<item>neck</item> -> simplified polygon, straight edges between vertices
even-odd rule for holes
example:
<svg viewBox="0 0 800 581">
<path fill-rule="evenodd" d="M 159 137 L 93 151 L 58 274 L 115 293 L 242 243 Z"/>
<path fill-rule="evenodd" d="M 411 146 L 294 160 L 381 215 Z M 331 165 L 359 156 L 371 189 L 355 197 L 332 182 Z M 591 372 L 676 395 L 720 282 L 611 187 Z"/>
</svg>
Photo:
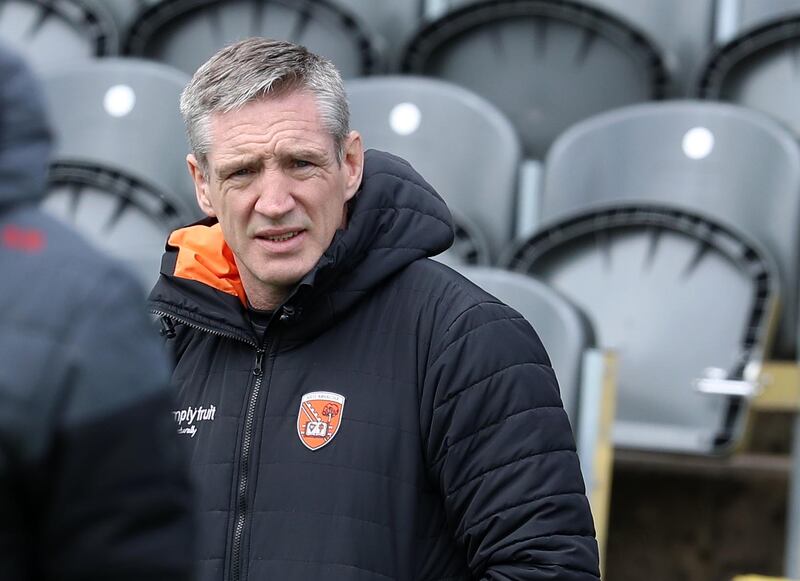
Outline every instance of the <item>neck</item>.
<svg viewBox="0 0 800 581">
<path fill-rule="evenodd" d="M 286 292 L 279 292 L 261 285 L 251 289 L 243 280 L 243 283 L 249 304 L 254 308 L 258 310 L 269 311 L 275 311 L 284 301 L 289 293 Z"/>
<path fill-rule="evenodd" d="M 256 278 L 245 269 L 240 269 L 240 275 L 242 284 L 250 306 L 258 310 L 270 311 L 274 311 L 282 304 L 289 294 L 289 288 L 278 286 L 268 285 Z"/>
</svg>

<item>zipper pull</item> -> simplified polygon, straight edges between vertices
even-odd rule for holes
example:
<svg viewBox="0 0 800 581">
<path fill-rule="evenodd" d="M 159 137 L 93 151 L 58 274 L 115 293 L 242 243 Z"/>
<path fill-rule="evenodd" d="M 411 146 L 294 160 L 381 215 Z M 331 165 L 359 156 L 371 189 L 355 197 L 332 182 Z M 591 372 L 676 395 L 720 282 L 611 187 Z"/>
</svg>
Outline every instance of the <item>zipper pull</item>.
<svg viewBox="0 0 800 581">
<path fill-rule="evenodd" d="M 257 349 L 256 354 L 255 365 L 253 371 L 253 375 L 258 377 L 262 376 L 263 372 L 263 357 L 266 351 L 262 349 Z"/>
<path fill-rule="evenodd" d="M 290 305 L 285 305 L 287 306 L 282 307 L 280 317 L 279 315 L 279 320 L 284 323 L 291 323 L 299 319 L 302 313 L 302 307 Z"/>
<path fill-rule="evenodd" d="M 160 322 L 161 326 L 160 335 L 164 336 L 168 339 L 173 339 L 176 335 L 174 323 L 171 318 L 164 316 L 160 316 Z"/>
<path fill-rule="evenodd" d="M 282 308 L 279 318 L 280 321 L 286 323 L 290 322 L 294 318 L 295 312 L 294 308 L 290 305 L 287 305 Z"/>
</svg>

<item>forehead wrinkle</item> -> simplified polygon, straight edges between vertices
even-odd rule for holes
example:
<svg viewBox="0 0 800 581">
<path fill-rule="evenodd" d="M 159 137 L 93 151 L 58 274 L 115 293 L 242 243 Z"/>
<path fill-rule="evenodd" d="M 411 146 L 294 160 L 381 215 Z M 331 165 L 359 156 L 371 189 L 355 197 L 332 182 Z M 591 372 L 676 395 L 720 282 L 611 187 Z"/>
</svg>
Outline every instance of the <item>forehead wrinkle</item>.
<svg viewBox="0 0 800 581">
<path fill-rule="evenodd" d="M 212 113 L 210 127 L 211 139 L 208 158 L 212 165 L 231 165 L 229 160 L 238 161 L 245 159 L 255 163 L 258 159 L 262 164 L 277 156 L 283 157 L 311 152 L 315 158 L 322 158 L 326 162 L 335 157 L 335 139 L 322 125 L 317 107 L 311 95 L 306 100 L 298 104 L 296 100 L 285 102 L 280 97 L 275 100 L 256 101 L 234 111 Z"/>
<path fill-rule="evenodd" d="M 222 159 L 230 156 L 250 154 L 254 148 L 259 150 L 276 151 L 287 141 L 292 143 L 287 149 L 327 152 L 328 146 L 333 144 L 333 138 L 326 132 L 318 127 L 307 127 L 313 123 L 295 119 L 282 119 L 268 125 L 253 123 L 246 120 L 239 123 L 222 128 L 218 126 L 212 128 L 212 145 L 210 153 L 217 153 Z M 214 151 L 221 149 L 213 144 L 222 144 L 224 151 Z"/>
<path fill-rule="evenodd" d="M 246 126 L 251 126 L 255 132 L 262 133 L 272 132 L 273 133 L 281 131 L 283 125 L 288 124 L 294 125 L 293 129 L 309 131 L 313 133 L 326 133 L 320 122 L 317 114 L 308 115 L 295 108 L 289 106 L 271 112 L 267 115 L 255 108 L 246 108 L 226 113 L 215 112 L 211 117 L 211 130 L 214 134 L 221 129 L 225 134 L 232 131 L 241 132 Z M 220 128 L 224 123 L 228 127 Z"/>
</svg>

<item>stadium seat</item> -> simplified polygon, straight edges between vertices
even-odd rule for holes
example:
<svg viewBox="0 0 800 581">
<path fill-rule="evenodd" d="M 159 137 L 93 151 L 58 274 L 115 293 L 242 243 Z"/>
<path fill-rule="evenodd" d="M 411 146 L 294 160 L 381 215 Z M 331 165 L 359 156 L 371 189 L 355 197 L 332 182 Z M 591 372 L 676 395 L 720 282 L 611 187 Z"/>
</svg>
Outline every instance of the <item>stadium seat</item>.
<svg viewBox="0 0 800 581">
<path fill-rule="evenodd" d="M 488 242 L 491 260 L 496 260 L 500 250 L 512 240 L 516 187 L 521 151 L 519 140 L 510 123 L 501 112 L 482 98 L 461 87 L 438 80 L 411 76 L 391 76 L 348 80 L 346 87 L 351 106 L 351 126 L 363 134 L 365 147 L 386 150 L 408 160 L 442 196 L 457 213 L 462 215 L 480 230 Z"/>
<path fill-rule="evenodd" d="M 660 47 L 669 73 L 670 85 L 667 90 L 667 97 L 687 97 L 693 95 L 697 77 L 703 64 L 703 59 L 712 46 L 716 0 L 616 0 L 582 0 L 585 2 L 609 11 L 621 19 L 632 23 L 646 33 Z"/>
<path fill-rule="evenodd" d="M 147 285 L 156 279 L 167 233 L 174 227 L 194 220 L 200 215 L 195 200 L 193 183 L 188 175 L 185 159 L 187 151 L 182 120 L 177 105 L 180 92 L 188 80 L 182 73 L 160 64 L 126 59 L 103 59 L 45 76 L 44 83 L 57 140 L 49 194 L 43 206 L 55 215 L 72 224 L 92 241 L 126 261 Z"/>
<path fill-rule="evenodd" d="M 767 113 L 787 126 L 800 138 L 800 109 L 797 105 L 800 94 L 800 82 L 797 75 L 797 54 L 800 49 L 800 5 L 792 15 L 785 14 L 774 19 L 762 21 L 756 26 L 743 29 L 740 33 L 714 50 L 707 60 L 698 84 L 698 95 L 704 99 L 731 102 Z"/>
<path fill-rule="evenodd" d="M 720 10 L 726 10 L 731 13 L 734 26 L 733 34 L 740 34 L 746 30 L 759 27 L 769 22 L 788 17 L 797 16 L 800 12 L 800 4 L 795 0 L 771 0 L 767 1 L 761 0 L 718 0 Z M 724 42 L 731 40 L 732 36 L 724 38 Z"/>
<path fill-rule="evenodd" d="M 508 256 L 508 268 L 534 276 L 557 290 L 587 315 L 596 333 L 598 347 L 616 352 L 619 359 L 617 408 L 613 439 L 619 447 L 712 455 L 729 449 L 740 437 L 747 399 L 754 391 L 779 294 L 775 267 L 765 252 L 734 229 L 689 212 L 666 207 L 621 204 L 611 208 L 580 212 L 549 223 L 530 239 L 519 244 Z"/>
<path fill-rule="evenodd" d="M 119 50 L 120 34 L 111 15 L 104 4 L 98 0 L 6 0 L 0 3 L 0 40 L 22 54 L 36 70 L 40 72 L 85 61 L 92 58 L 117 54 Z"/>
<path fill-rule="evenodd" d="M 150 58 L 173 66 L 191 74 L 219 49 L 228 44 L 252 36 L 261 36 L 297 42 L 330 59 L 339 69 L 344 78 L 373 74 L 382 66 L 374 49 L 371 35 L 359 18 L 340 5 L 320 0 L 266 0 L 259 2 L 248 0 L 162 0 L 145 8 L 132 24 L 125 42 L 125 53 L 132 56 Z"/>
<path fill-rule="evenodd" d="M 660 52 L 644 34 L 625 22 L 596 7 L 565 0 L 494 0 L 461 6 L 428 23 L 414 36 L 405 53 L 401 69 L 407 73 L 431 76 L 459 84 L 485 97 L 506 113 L 521 136 L 527 158 L 541 159 L 556 136 L 573 123 L 598 112 L 628 104 L 660 98 L 666 92 L 667 76 Z"/>
<path fill-rule="evenodd" d="M 621 202 L 664 205 L 688 210 L 735 228 L 762 245 L 776 262 L 780 273 L 783 302 L 781 327 L 775 348 L 777 356 L 793 358 L 796 342 L 798 293 L 797 284 L 800 267 L 800 149 L 788 131 L 758 112 L 728 104 L 693 101 L 672 101 L 637 105 L 599 115 L 574 126 L 558 138 L 546 160 L 540 217 L 547 220 L 589 208 L 605 207 Z"/>
<path fill-rule="evenodd" d="M 686 97 L 694 94 L 696 80 L 705 56 L 712 45 L 713 39 L 714 22 L 719 1 L 705 0 L 580 0 L 585 4 L 601 9 L 636 27 L 646 34 L 661 51 L 671 81 L 666 89 L 667 97 Z M 427 0 L 427 14 L 437 17 L 458 6 L 481 1 L 477 0 Z M 750 0 L 760 5 L 787 2 L 796 2 L 796 0 Z M 743 0 L 731 0 L 738 3 Z"/>
</svg>

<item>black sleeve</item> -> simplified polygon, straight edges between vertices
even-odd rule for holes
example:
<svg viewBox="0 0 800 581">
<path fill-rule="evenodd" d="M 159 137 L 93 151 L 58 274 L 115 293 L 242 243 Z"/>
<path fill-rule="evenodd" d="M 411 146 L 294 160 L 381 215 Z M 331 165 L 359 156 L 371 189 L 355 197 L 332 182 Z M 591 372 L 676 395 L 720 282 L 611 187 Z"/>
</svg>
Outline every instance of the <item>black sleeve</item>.
<svg viewBox="0 0 800 581">
<path fill-rule="evenodd" d="M 144 301 L 137 286 L 123 273 L 115 271 L 105 278 L 84 310 L 74 317 L 75 323 L 65 345 L 66 379 L 60 394 L 51 446 L 42 464 L 40 478 L 45 481 L 38 554 L 46 558 L 42 565 L 45 579 L 138 581 L 189 580 L 192 563 L 192 506 L 186 461 L 179 452 L 170 413 L 172 398 L 168 388 L 167 364 L 162 348 L 144 312 Z"/>
<path fill-rule="evenodd" d="M 569 422 L 562 406 L 556 379 L 542 344 L 529 324 L 517 312 L 499 303 L 481 303 L 460 314 L 449 327 L 428 369 L 424 390 L 432 410 L 422 424 L 428 428 L 426 451 L 432 476 L 444 498 L 449 520 L 458 540 L 465 548 L 473 578 L 489 580 L 526 580 L 595 581 L 599 579 L 598 554 L 592 520 Z"/>
</svg>

